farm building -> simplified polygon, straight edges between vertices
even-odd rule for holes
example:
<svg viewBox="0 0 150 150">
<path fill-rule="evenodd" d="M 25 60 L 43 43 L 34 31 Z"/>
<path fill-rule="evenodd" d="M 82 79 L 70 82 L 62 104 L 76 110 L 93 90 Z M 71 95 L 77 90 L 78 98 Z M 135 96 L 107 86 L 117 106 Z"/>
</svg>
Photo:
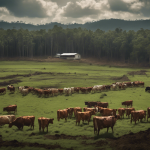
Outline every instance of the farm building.
<svg viewBox="0 0 150 150">
<path fill-rule="evenodd" d="M 81 55 L 77 53 L 62 53 L 60 56 L 60 58 L 69 59 L 81 59 Z"/>
</svg>

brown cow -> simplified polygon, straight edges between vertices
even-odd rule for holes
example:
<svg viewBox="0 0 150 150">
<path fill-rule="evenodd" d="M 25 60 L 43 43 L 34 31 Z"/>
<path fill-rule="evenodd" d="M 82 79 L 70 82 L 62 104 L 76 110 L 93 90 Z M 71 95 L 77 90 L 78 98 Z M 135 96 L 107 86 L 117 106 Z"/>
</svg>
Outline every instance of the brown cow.
<svg viewBox="0 0 150 150">
<path fill-rule="evenodd" d="M 139 120 L 139 113 L 141 112 L 137 111 L 131 111 L 131 124 L 133 119 L 133 122 L 134 120 L 136 125 L 136 121 Z"/>
<path fill-rule="evenodd" d="M 31 121 L 31 129 L 33 127 L 34 130 L 34 124 L 35 116 L 22 116 L 22 118 L 26 118 L 24 119 L 29 118 Z"/>
<path fill-rule="evenodd" d="M 74 114 L 75 118 L 78 111 L 81 112 L 82 112 L 82 108 L 80 107 L 75 107 L 74 110 Z"/>
<path fill-rule="evenodd" d="M 8 111 L 6 112 L 10 113 L 10 111 L 14 111 L 14 115 L 16 111 L 17 113 L 17 105 L 10 105 L 8 106 L 3 108 L 3 111 Z"/>
<path fill-rule="evenodd" d="M 6 88 L 1 88 L 0 91 L 0 93 L 4 93 L 5 92 L 6 94 Z"/>
<path fill-rule="evenodd" d="M 127 108 L 130 104 L 132 108 L 133 101 L 131 100 L 129 100 L 127 101 L 122 102 L 122 105 L 125 105 L 125 108 L 127 105 Z"/>
<path fill-rule="evenodd" d="M 140 118 L 141 123 L 143 118 L 146 120 L 146 111 L 142 110 L 138 110 L 139 114 L 138 123 Z"/>
<path fill-rule="evenodd" d="M 79 93 L 80 87 L 75 87 L 74 90 L 75 92 Z"/>
<path fill-rule="evenodd" d="M 47 133 L 48 131 L 48 127 L 49 123 L 53 124 L 53 122 L 54 118 L 50 118 L 40 117 L 38 118 L 39 128 L 40 133 L 41 131 L 41 127 L 42 127 L 44 133 L 45 126 L 46 128 L 47 126 Z"/>
<path fill-rule="evenodd" d="M 78 126 L 80 124 L 80 120 L 82 120 L 84 123 L 84 119 L 86 121 L 88 121 L 88 125 L 91 117 L 91 111 L 88 111 L 84 112 L 77 112 L 76 117 L 76 126 L 78 121 Z"/>
<path fill-rule="evenodd" d="M 61 94 L 63 94 L 64 89 L 58 89 L 58 92 Z"/>
<path fill-rule="evenodd" d="M 106 117 L 102 118 L 104 117 L 98 118 L 97 118 L 93 121 L 95 121 L 94 128 L 94 134 L 96 129 L 96 132 L 98 127 L 98 136 L 99 134 L 100 129 L 107 128 L 107 133 L 110 126 L 112 129 L 112 133 L 113 131 L 113 127 L 115 124 L 117 120 L 118 119 L 114 116 L 110 116 Z"/>
<path fill-rule="evenodd" d="M 101 107 L 106 108 L 108 107 L 108 102 L 97 102 L 97 105 Z"/>
<path fill-rule="evenodd" d="M 23 126 L 32 126 L 33 124 L 33 123 L 31 118 L 22 116 L 23 117 L 19 117 L 14 120 L 14 121 L 9 123 L 9 127 L 12 127 L 14 125 L 18 127 L 19 129 L 22 128 L 23 130 Z"/>
<path fill-rule="evenodd" d="M 61 109 L 57 110 L 57 120 L 59 121 L 61 119 L 65 118 L 65 121 L 67 121 L 68 113 L 68 109 L 59 110 Z"/>
<path fill-rule="evenodd" d="M 83 110 L 84 112 L 88 111 L 91 111 L 91 115 L 95 115 L 95 113 L 96 109 L 94 108 L 90 108 L 84 107 Z"/>
<path fill-rule="evenodd" d="M 149 117 L 150 119 L 150 107 L 148 107 L 147 110 L 147 122 Z"/>
<path fill-rule="evenodd" d="M 135 108 L 125 108 L 126 112 L 126 117 L 127 115 L 129 119 L 129 115 L 131 114 L 131 111 L 135 111 Z"/>
<path fill-rule="evenodd" d="M 122 120 L 122 115 L 124 119 L 125 108 L 119 108 L 118 111 L 119 114 Z"/>
<path fill-rule="evenodd" d="M 102 112 L 102 116 L 112 116 L 112 115 L 116 116 L 116 113 L 117 109 L 112 109 L 106 108 L 102 108 L 100 111 L 101 114 Z"/>
<path fill-rule="evenodd" d="M 74 108 L 70 107 L 65 109 L 68 109 L 68 118 L 71 118 L 73 114 L 74 110 Z"/>
</svg>

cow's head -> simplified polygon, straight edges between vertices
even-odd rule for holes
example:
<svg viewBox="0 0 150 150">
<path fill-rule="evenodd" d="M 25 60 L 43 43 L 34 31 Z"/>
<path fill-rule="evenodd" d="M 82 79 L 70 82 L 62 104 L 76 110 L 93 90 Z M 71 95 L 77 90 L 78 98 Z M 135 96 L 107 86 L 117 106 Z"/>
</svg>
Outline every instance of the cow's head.
<svg viewBox="0 0 150 150">
<path fill-rule="evenodd" d="M 54 118 L 51 118 L 51 120 L 50 118 L 48 122 L 52 124 L 53 124 L 53 122 Z"/>
<path fill-rule="evenodd" d="M 7 107 L 5 107 L 4 106 L 3 111 L 6 111 L 7 109 Z"/>
</svg>

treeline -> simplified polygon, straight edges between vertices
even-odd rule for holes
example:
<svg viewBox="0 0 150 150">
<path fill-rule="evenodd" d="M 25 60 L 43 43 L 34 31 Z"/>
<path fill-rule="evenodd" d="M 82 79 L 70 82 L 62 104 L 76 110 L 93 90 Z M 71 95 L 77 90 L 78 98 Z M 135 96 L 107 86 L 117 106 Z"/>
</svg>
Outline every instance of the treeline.
<svg viewBox="0 0 150 150">
<path fill-rule="evenodd" d="M 99 59 L 104 58 L 110 60 L 114 60 L 128 62 L 135 62 L 137 63 L 150 62 L 150 30 L 146 29 L 147 30 L 141 29 L 136 32 L 132 30 L 126 31 L 121 30 L 123 29 L 117 28 L 113 31 L 108 31 L 106 32 L 98 29 L 94 32 L 90 30 L 78 28 L 70 29 L 64 29 L 56 25 L 52 28 L 47 31 L 44 29 L 33 31 L 26 30 L 21 28 L 18 30 L 14 29 L 10 29 L 6 30 L 2 29 L 0 31 L 0 57 L 23 57 L 46 56 L 53 56 L 57 53 L 72 52 L 80 53 L 82 57 L 94 57 Z"/>
</svg>

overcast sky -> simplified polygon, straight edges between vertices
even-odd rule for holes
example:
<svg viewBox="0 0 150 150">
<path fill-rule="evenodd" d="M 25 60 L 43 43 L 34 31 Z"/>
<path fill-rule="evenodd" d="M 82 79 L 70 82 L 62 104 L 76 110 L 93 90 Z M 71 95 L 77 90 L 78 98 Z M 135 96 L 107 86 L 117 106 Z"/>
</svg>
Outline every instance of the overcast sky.
<svg viewBox="0 0 150 150">
<path fill-rule="evenodd" d="M 3 20 L 8 22 L 15 21 L 22 21 L 26 23 L 39 24 L 43 24 L 53 22 L 57 22 L 65 24 L 70 23 L 82 23 L 100 20 L 104 19 L 108 19 L 112 18 L 128 20 L 145 19 L 150 19 L 150 0 L 70 0 L 16 0 L 0 0 L 0 20 Z"/>
</svg>

